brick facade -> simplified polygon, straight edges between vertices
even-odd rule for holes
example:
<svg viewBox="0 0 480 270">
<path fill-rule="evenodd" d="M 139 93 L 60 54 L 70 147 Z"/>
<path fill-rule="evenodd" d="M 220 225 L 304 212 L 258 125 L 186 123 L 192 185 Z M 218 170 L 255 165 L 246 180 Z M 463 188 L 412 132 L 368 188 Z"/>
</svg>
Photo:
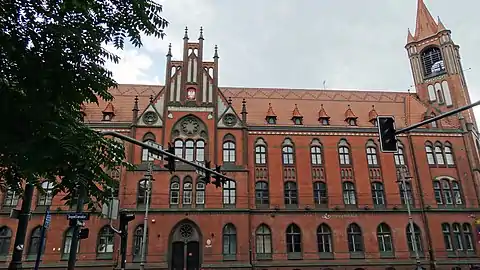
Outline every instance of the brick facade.
<svg viewBox="0 0 480 270">
<path fill-rule="evenodd" d="M 441 22 L 435 22 L 423 3 L 419 1 L 416 35 L 409 32 L 407 46 L 418 93 L 317 90 L 258 89 L 218 87 L 218 53 L 215 47 L 213 63 L 204 60 L 203 33 L 197 42 L 191 42 L 185 32 L 183 60 L 174 61 L 168 52 L 165 86 L 122 85 L 113 90 L 114 102 L 85 106 L 85 121 L 97 130 L 114 130 L 143 141 L 152 141 L 165 146 L 171 141 L 184 158 L 222 165 L 222 170 L 236 181 L 218 189 L 203 182 L 189 165 L 178 163 L 174 175 L 164 169 L 162 160 L 154 160 L 152 192 L 148 221 L 147 269 L 172 269 L 186 263 L 192 269 L 379 269 L 412 269 L 417 260 L 407 238 L 408 217 L 405 197 L 412 199 L 412 219 L 419 232 L 419 259 L 423 267 L 441 269 L 463 268 L 479 263 L 475 219 L 479 215 L 478 156 L 475 119 L 470 111 L 400 136 L 398 154 L 380 153 L 375 119 L 376 115 L 395 115 L 397 128 L 470 102 L 458 58 L 458 48 Z M 139 269 L 139 239 L 144 221 L 145 197 L 142 191 L 148 160 L 140 147 L 125 143 L 128 161 L 136 165 L 136 170 L 112 172 L 120 181 L 118 196 L 122 208 L 136 213 L 136 219 L 130 223 L 127 253 L 128 268 Z M 86 223 L 91 235 L 80 243 L 77 268 L 111 269 L 119 266 L 119 235 L 113 236 L 114 241 L 99 248 L 105 239 L 112 239 L 108 220 L 93 215 Z M 67 213 L 71 211 L 56 195 L 51 204 L 52 220 L 47 236 L 42 269 L 66 269 Z M 36 242 L 34 230 L 43 223 L 46 199 L 36 192 L 25 247 L 25 265 L 32 266 L 36 253 L 32 248 Z M 22 205 L 8 200 L 14 197 L 3 194 L 1 244 L 8 243 L 8 233 L 14 235 L 17 221 L 8 218 L 9 209 Z M 443 62 L 436 75 L 425 71 L 425 49 L 440 48 Z M 401 196 L 398 171 L 407 171 L 411 177 L 411 196 Z M 4 252 L 0 259 L 9 260 L 9 255 Z"/>
</svg>

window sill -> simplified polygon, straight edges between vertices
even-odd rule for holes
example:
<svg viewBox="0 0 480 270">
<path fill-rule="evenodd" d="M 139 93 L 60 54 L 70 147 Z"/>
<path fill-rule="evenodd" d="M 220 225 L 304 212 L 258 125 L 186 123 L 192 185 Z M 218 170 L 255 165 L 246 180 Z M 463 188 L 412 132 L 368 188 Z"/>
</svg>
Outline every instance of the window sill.
<svg viewBox="0 0 480 270">
<path fill-rule="evenodd" d="M 318 253 L 319 259 L 334 259 L 334 254 L 331 252 L 320 252 Z"/>
<path fill-rule="evenodd" d="M 256 208 L 259 209 L 269 209 L 270 207 L 270 205 L 268 204 L 256 204 Z"/>
<path fill-rule="evenodd" d="M 258 254 L 257 252 L 256 256 L 256 260 L 263 260 L 267 261 L 268 260 L 272 260 L 272 254 L 264 253 L 262 253 Z"/>
<path fill-rule="evenodd" d="M 226 261 L 236 261 L 236 254 L 231 254 L 225 255 L 224 253 L 223 258 L 223 260 Z"/>
<path fill-rule="evenodd" d="M 350 259 L 364 259 L 365 257 L 365 256 L 364 252 L 350 252 Z"/>
<path fill-rule="evenodd" d="M 97 254 L 96 259 L 98 260 L 102 260 L 113 259 L 113 253 L 100 253 L 102 254 Z"/>
<path fill-rule="evenodd" d="M 395 257 L 395 255 L 393 251 L 388 251 L 390 252 L 384 251 L 386 252 L 380 252 L 380 258 L 385 259 L 389 258 L 390 259 L 396 258 Z"/>
<path fill-rule="evenodd" d="M 234 204 L 223 204 L 223 208 L 228 209 L 232 209 L 236 208 L 236 205 Z"/>
<path fill-rule="evenodd" d="M 293 252 L 291 253 L 287 253 L 287 259 L 290 260 L 301 260 L 303 257 L 301 252 Z"/>
</svg>

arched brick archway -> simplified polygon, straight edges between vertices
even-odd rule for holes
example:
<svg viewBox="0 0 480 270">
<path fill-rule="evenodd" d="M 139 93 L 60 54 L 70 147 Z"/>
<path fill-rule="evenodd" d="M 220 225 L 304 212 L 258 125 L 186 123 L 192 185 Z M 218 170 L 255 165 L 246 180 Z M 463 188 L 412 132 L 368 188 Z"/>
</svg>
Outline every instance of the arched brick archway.
<svg viewBox="0 0 480 270">
<path fill-rule="evenodd" d="M 198 226 L 190 220 L 186 219 L 178 223 L 173 228 L 169 237 L 169 270 L 200 270 L 203 256 L 202 241 L 202 235 Z"/>
</svg>

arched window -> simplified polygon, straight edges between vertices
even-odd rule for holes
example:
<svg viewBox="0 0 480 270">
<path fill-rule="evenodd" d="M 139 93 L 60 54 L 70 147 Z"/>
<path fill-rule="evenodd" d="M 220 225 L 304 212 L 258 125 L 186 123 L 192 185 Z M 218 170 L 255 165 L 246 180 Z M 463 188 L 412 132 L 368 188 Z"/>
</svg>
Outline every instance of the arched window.
<svg viewBox="0 0 480 270">
<path fill-rule="evenodd" d="M 338 149 L 340 164 L 341 165 L 351 165 L 350 155 L 349 146 L 346 140 L 342 139 L 339 144 Z"/>
<path fill-rule="evenodd" d="M 455 162 L 453 153 L 451 145 L 448 143 L 446 143 L 444 147 L 445 158 L 447 166 L 448 165 L 455 165 Z"/>
<path fill-rule="evenodd" d="M 132 253 L 134 262 L 135 261 L 139 261 L 141 260 L 141 256 L 143 245 L 143 237 L 144 229 L 143 224 L 137 226 L 134 232 L 133 239 Z M 147 232 L 147 236 L 146 238 L 148 242 L 148 230 Z M 148 243 L 147 245 L 147 249 L 148 247 Z"/>
<path fill-rule="evenodd" d="M 459 223 L 453 223 L 452 228 L 455 246 L 455 248 L 459 251 L 465 251 L 465 243 L 464 238 L 462 234 L 462 229 Z"/>
<path fill-rule="evenodd" d="M 262 224 L 257 228 L 256 233 L 256 237 L 255 244 L 257 257 L 270 257 L 272 254 L 272 237 L 270 229 L 267 225 Z"/>
<path fill-rule="evenodd" d="M 427 159 L 427 161 L 429 165 L 435 165 L 436 163 L 435 157 L 434 155 L 433 148 L 429 142 L 426 146 L 425 144 L 425 148 Z"/>
<path fill-rule="evenodd" d="M 407 226 L 406 233 L 409 251 L 411 252 L 415 252 L 415 246 L 417 251 L 422 252 L 423 252 L 423 248 L 420 229 L 415 223 L 413 226 L 413 234 L 410 224 Z"/>
<path fill-rule="evenodd" d="M 42 189 L 44 190 L 44 193 L 39 192 L 39 195 L 37 203 L 38 206 L 45 206 L 50 205 L 52 204 L 53 194 L 54 183 L 48 181 L 44 181 L 41 185 L 42 185 Z"/>
<path fill-rule="evenodd" d="M 40 226 L 39 226 L 35 228 L 31 232 L 29 244 L 27 252 L 27 256 L 37 255 L 40 245 L 41 241 L 41 230 L 42 230 Z M 45 248 L 43 248 L 42 252 L 44 252 Z"/>
<path fill-rule="evenodd" d="M 294 182 L 289 181 L 284 183 L 284 201 L 285 205 L 297 205 L 298 201 L 297 184 Z"/>
<path fill-rule="evenodd" d="M 407 163 L 405 163 L 405 158 L 403 145 L 399 144 L 398 145 L 398 151 L 394 153 L 394 155 L 395 165 L 398 167 L 403 166 Z"/>
<path fill-rule="evenodd" d="M 138 182 L 137 193 L 137 206 L 145 206 L 147 202 L 146 201 L 146 194 L 148 182 L 146 179 L 143 179 Z M 151 198 L 151 191 L 149 197 Z"/>
<path fill-rule="evenodd" d="M 8 188 L 5 194 L 4 192 L 3 205 L 5 207 L 15 207 L 17 206 L 19 197 L 16 191 L 15 191 L 9 187 Z"/>
<path fill-rule="evenodd" d="M 379 247 L 379 251 L 382 253 L 392 253 L 393 251 L 393 246 L 392 235 L 390 227 L 386 224 L 385 223 L 381 223 L 377 228 L 377 240 Z"/>
<path fill-rule="evenodd" d="M 180 200 L 180 182 L 179 178 L 175 176 L 175 177 L 172 178 L 170 185 L 170 204 L 173 205 L 178 205 Z"/>
<path fill-rule="evenodd" d="M 195 202 L 197 206 L 204 205 L 205 203 L 205 182 L 201 181 L 198 181 L 196 185 L 196 200 Z"/>
<path fill-rule="evenodd" d="M 301 253 L 302 251 L 302 242 L 301 231 L 299 227 L 295 224 L 292 224 L 287 227 L 286 233 L 287 253 Z"/>
<path fill-rule="evenodd" d="M 64 234 L 64 242 L 62 252 L 62 259 L 68 259 L 72 243 L 73 229 L 74 228 L 70 228 L 66 230 Z M 81 241 L 79 241 L 77 245 L 77 253 L 78 253 L 80 249 L 80 245 Z"/>
<path fill-rule="evenodd" d="M 327 205 L 328 203 L 328 197 L 327 190 L 327 186 L 325 182 L 318 181 L 313 184 L 314 196 L 314 198 L 315 204 L 320 205 Z"/>
<path fill-rule="evenodd" d="M 371 185 L 372 194 L 373 204 L 376 206 L 385 205 L 385 198 L 384 187 L 382 183 L 380 182 L 373 182 Z"/>
<path fill-rule="evenodd" d="M 435 150 L 435 155 L 436 161 L 438 165 L 444 165 L 445 163 L 442 149 L 442 145 L 439 143 L 437 143 L 434 148 Z"/>
<path fill-rule="evenodd" d="M 234 181 L 228 180 L 224 183 L 223 188 L 223 204 L 226 205 L 235 205 L 236 201 L 236 184 Z"/>
<path fill-rule="evenodd" d="M 258 205 L 268 205 L 269 203 L 269 192 L 268 183 L 264 181 L 258 181 L 255 185 L 255 194 L 256 192 L 255 199 L 255 203 Z"/>
<path fill-rule="evenodd" d="M 255 145 L 255 164 L 260 165 L 266 164 L 267 160 L 267 149 L 265 141 L 261 138 L 258 138 Z"/>
<path fill-rule="evenodd" d="M 348 226 L 347 230 L 348 240 L 349 252 L 353 253 L 362 252 L 363 252 L 363 238 L 362 233 L 360 228 L 357 224 L 353 223 Z"/>
<path fill-rule="evenodd" d="M 332 253 L 333 251 L 333 246 L 332 235 L 331 230 L 329 226 L 325 224 L 321 224 L 317 229 L 317 238 L 318 252 L 323 253 Z"/>
<path fill-rule="evenodd" d="M 438 128 L 438 126 L 437 121 L 432 122 L 430 124 L 432 129 L 433 128 Z M 429 118 L 430 118 L 430 119 L 435 117 L 436 115 L 433 113 L 432 113 Z M 439 90 L 439 95 L 441 95 L 441 93 Z M 444 102 L 441 102 L 439 99 L 439 103 L 442 103 Z"/>
<path fill-rule="evenodd" d="M 434 194 L 437 204 L 442 205 L 463 205 L 463 197 L 461 192 L 459 183 L 454 180 L 444 179 L 433 181 Z"/>
<path fill-rule="evenodd" d="M 320 142 L 316 139 L 313 139 L 311 145 L 310 149 L 311 155 L 311 164 L 314 165 L 322 165 L 322 151 Z"/>
<path fill-rule="evenodd" d="M 198 140 L 196 143 L 196 161 L 200 162 L 204 162 L 205 160 L 205 142 L 202 140 Z"/>
<path fill-rule="evenodd" d="M 235 161 L 236 154 L 235 147 L 235 142 L 231 141 L 227 141 L 223 143 L 223 162 L 232 163 L 236 162 Z"/>
<path fill-rule="evenodd" d="M 189 161 L 193 161 L 194 159 L 195 148 L 195 144 L 193 140 L 186 140 L 185 143 L 185 159 Z"/>
<path fill-rule="evenodd" d="M 288 138 L 284 140 L 282 150 L 283 161 L 283 165 L 293 165 L 294 163 L 294 151 L 293 144 L 290 139 L 288 139 Z"/>
<path fill-rule="evenodd" d="M 184 178 L 183 185 L 183 205 L 190 205 L 192 204 L 193 196 L 193 185 L 191 177 L 187 176 Z"/>
<path fill-rule="evenodd" d="M 474 251 L 475 250 L 475 246 L 473 242 L 472 229 L 470 224 L 466 223 L 465 222 L 462 226 L 462 230 L 463 236 L 465 240 L 465 246 L 467 251 L 470 252 Z"/>
<path fill-rule="evenodd" d="M 440 49 L 436 47 L 430 47 L 425 50 L 421 53 L 421 57 L 425 76 L 434 76 L 445 72 L 445 67 Z"/>
<path fill-rule="evenodd" d="M 236 229 L 233 224 L 228 224 L 224 226 L 223 231 L 223 255 L 226 256 L 234 256 L 236 255 L 237 241 Z"/>
<path fill-rule="evenodd" d="M 4 226 L 0 228 L 0 256 L 6 256 L 9 254 L 11 243 L 12 236 L 12 232 L 11 229 L 5 226 Z"/>
<path fill-rule="evenodd" d="M 376 146 L 373 141 L 369 140 L 367 143 L 366 148 L 367 161 L 369 166 L 378 166 L 378 159 Z"/>
<path fill-rule="evenodd" d="M 399 191 L 402 205 L 406 205 L 407 203 L 411 205 L 414 205 L 414 199 L 413 195 L 412 186 L 410 182 L 405 182 L 405 186 L 402 181 L 398 183 L 399 187 Z"/>
<path fill-rule="evenodd" d="M 142 148 L 142 160 L 143 162 L 148 161 L 153 161 L 156 159 L 160 159 L 161 157 L 152 153 L 153 154 L 149 154 L 150 151 L 146 148 Z M 149 145 L 154 146 L 161 149 L 163 148 L 159 145 L 155 143 L 156 138 L 155 137 L 152 133 L 148 132 L 150 133 L 146 133 L 143 138 L 143 142 Z"/>
<path fill-rule="evenodd" d="M 184 143 L 181 139 L 177 139 L 174 141 L 174 145 L 175 155 L 179 157 L 184 157 L 183 153 L 184 153 L 183 149 L 184 147 Z"/>
<path fill-rule="evenodd" d="M 446 223 L 441 224 L 444 241 L 446 251 L 453 251 L 453 245 L 452 241 L 450 224 Z"/>
<path fill-rule="evenodd" d="M 355 185 L 351 182 L 346 181 L 346 182 L 343 183 L 343 194 L 344 204 L 347 205 L 356 205 L 356 198 Z"/>
<path fill-rule="evenodd" d="M 100 231 L 98 235 L 97 250 L 97 254 L 101 256 L 102 255 L 112 256 L 114 249 L 114 231 L 108 226 L 104 226 Z"/>
</svg>

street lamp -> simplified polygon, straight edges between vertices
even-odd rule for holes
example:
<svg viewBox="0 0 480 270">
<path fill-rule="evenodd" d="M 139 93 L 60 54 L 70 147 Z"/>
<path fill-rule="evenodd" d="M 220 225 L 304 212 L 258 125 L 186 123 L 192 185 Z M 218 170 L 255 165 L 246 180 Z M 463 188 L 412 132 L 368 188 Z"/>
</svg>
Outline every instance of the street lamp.
<svg viewBox="0 0 480 270">
<path fill-rule="evenodd" d="M 147 244 L 147 240 L 148 218 L 150 203 L 151 190 L 151 186 L 153 178 L 153 161 L 149 161 L 151 162 L 148 162 L 148 170 L 145 176 L 145 212 L 144 216 L 143 233 L 142 241 L 141 254 L 140 269 L 143 270 L 145 269 L 146 255 Z"/>
<path fill-rule="evenodd" d="M 417 248 L 417 241 L 415 233 L 414 228 L 413 218 L 411 212 L 410 200 L 410 196 L 407 191 L 406 187 L 407 185 L 407 181 L 411 181 L 412 178 L 408 171 L 408 167 L 404 166 L 397 171 L 398 177 L 399 175 L 397 182 L 401 184 L 401 189 L 405 202 L 407 209 L 408 216 L 409 222 L 409 228 L 413 251 L 414 251 L 416 262 L 416 269 L 419 270 L 424 269 L 421 265 L 419 251 Z"/>
</svg>

